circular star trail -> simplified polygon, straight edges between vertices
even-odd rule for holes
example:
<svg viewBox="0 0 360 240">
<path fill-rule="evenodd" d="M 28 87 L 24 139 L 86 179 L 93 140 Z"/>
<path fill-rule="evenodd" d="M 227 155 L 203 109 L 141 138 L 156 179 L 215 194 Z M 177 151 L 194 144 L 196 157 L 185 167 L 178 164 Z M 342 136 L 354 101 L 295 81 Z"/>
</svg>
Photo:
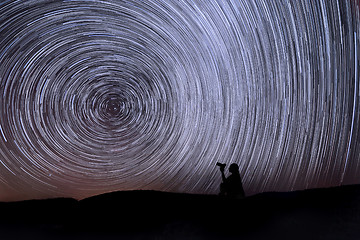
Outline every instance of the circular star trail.
<svg viewBox="0 0 360 240">
<path fill-rule="evenodd" d="M 359 2 L 334 0 L 298 1 L 277 0 L 265 1 L 213 1 L 201 0 L 187 1 L 67 0 L 59 1 L 37 0 L 0 2 L 0 200 L 65 196 L 80 198 L 109 191 L 139 189 L 147 189 L 176 192 L 214 194 L 218 192 L 221 178 L 216 162 L 239 164 L 245 190 L 248 195 L 265 191 L 283 191 L 357 183 L 360 176 L 359 91 L 359 57 L 360 33 Z"/>
</svg>

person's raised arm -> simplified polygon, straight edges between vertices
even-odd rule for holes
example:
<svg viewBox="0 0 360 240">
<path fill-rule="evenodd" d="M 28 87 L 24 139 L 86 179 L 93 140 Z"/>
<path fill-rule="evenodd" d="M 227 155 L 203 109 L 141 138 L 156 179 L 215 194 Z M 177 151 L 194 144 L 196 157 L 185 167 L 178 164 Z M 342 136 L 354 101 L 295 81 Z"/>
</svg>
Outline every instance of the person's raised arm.
<svg viewBox="0 0 360 240">
<path fill-rule="evenodd" d="M 225 166 L 221 166 L 220 169 L 223 183 L 224 182 L 226 181 L 225 173 L 224 175 Z"/>
</svg>

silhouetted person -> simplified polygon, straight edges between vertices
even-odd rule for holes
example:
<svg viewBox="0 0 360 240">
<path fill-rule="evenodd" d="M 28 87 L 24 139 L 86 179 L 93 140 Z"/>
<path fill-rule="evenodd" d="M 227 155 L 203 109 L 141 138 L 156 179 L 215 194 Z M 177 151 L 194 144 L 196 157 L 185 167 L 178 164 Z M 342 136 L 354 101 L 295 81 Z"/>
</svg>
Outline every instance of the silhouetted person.
<svg viewBox="0 0 360 240">
<path fill-rule="evenodd" d="M 232 163 L 229 168 L 229 172 L 232 174 L 230 176 L 226 178 L 224 172 L 225 168 L 225 164 L 219 164 L 222 177 L 222 181 L 223 181 L 220 185 L 220 195 L 225 196 L 227 196 L 233 198 L 244 198 L 245 196 L 239 171 L 239 167 L 236 163 Z"/>
</svg>

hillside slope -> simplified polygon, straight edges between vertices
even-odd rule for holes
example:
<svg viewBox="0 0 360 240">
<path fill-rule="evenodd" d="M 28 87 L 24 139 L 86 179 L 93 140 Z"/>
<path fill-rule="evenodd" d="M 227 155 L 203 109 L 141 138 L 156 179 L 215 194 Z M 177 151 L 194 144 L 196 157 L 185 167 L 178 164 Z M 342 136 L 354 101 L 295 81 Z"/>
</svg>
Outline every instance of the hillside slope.
<svg viewBox="0 0 360 240">
<path fill-rule="evenodd" d="M 37 200 L 9 203 L 0 203 L 1 216 L 0 221 L 1 239 L 68 239 L 241 239 L 357 239 L 360 234 L 360 186 L 354 185 L 323 189 L 317 189 L 284 193 L 263 193 L 240 200 L 229 199 L 211 195 L 197 195 L 147 191 L 114 192 L 92 197 L 79 201 L 72 199 L 59 199 Z"/>
</svg>

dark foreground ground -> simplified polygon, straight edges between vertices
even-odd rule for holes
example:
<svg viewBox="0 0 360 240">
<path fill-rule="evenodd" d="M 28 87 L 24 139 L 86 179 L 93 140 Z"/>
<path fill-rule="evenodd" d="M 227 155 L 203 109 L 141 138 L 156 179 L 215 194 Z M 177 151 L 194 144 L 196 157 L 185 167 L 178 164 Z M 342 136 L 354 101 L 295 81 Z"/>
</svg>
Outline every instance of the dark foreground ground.
<svg viewBox="0 0 360 240">
<path fill-rule="evenodd" d="M 179 194 L 149 191 L 118 192 L 100 195 L 79 201 L 72 199 L 60 199 L 38 200 L 10 203 L 0 203 L 0 240 L 15 239 L 158 239 L 290 239 L 360 239 L 360 185 L 324 189 L 320 189 L 286 193 L 266 193 L 252 196 L 242 200 L 228 199 L 215 196 Z"/>
</svg>

